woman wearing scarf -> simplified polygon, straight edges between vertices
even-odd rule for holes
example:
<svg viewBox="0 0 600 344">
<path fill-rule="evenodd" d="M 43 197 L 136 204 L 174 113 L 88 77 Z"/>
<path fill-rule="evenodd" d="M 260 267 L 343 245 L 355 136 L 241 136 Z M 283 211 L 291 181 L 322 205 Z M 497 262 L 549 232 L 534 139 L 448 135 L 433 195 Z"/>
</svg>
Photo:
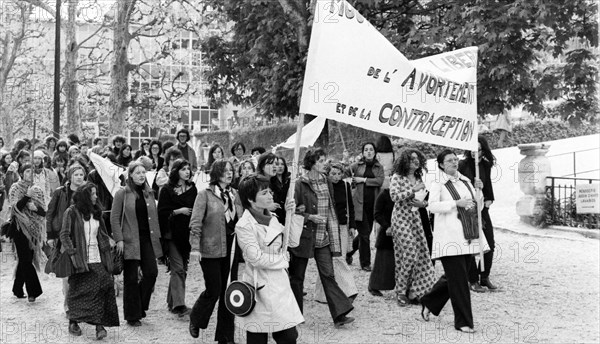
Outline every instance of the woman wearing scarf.
<svg viewBox="0 0 600 344">
<path fill-rule="evenodd" d="M 58 186 L 60 186 L 58 176 L 51 170 L 45 167 L 44 160 L 45 154 L 40 150 L 33 151 L 34 178 L 34 184 L 40 187 L 44 192 L 44 196 L 45 204 L 48 205 L 51 199 L 51 195 Z"/>
<path fill-rule="evenodd" d="M 238 324 L 240 328 L 246 331 L 247 343 L 252 344 L 267 344 L 269 332 L 277 343 L 294 344 L 299 336 L 295 326 L 305 321 L 292 292 L 286 269 L 289 265 L 287 255 L 283 248 L 284 238 L 284 227 L 271 213 L 274 201 L 272 193 L 269 187 L 269 180 L 253 174 L 241 181 L 239 190 L 241 201 L 245 209 L 235 229 L 237 240 L 246 262 L 242 280 L 252 285 L 263 286 L 257 293 L 255 309 L 246 317 L 238 317 Z M 291 200 L 284 205 L 285 210 L 295 211 L 295 202 Z"/>
<path fill-rule="evenodd" d="M 164 255 L 169 258 L 170 279 L 167 296 L 167 303 L 170 311 L 181 316 L 190 313 L 185 303 L 185 287 L 187 271 L 191 248 L 189 241 L 189 228 L 190 218 L 195 199 L 197 195 L 197 190 L 194 183 L 190 181 L 191 175 L 190 163 L 183 159 L 178 159 L 173 163 L 169 178 L 169 182 L 161 191 L 158 203 L 158 212 Z"/>
<path fill-rule="evenodd" d="M 17 252 L 18 260 L 12 292 L 18 298 L 25 298 L 23 291 L 23 285 L 25 285 L 29 302 L 34 302 L 37 297 L 43 293 L 36 271 L 46 264 L 47 259 L 42 249 L 42 245 L 46 241 L 45 222 L 46 206 L 44 196 L 44 191 L 33 183 L 33 168 L 31 164 L 27 163 L 20 166 L 18 170 L 21 179 L 12 185 L 9 194 L 9 198 L 11 206 L 12 227 L 7 236 L 13 239 Z"/>
<path fill-rule="evenodd" d="M 355 218 L 358 234 L 354 240 L 352 250 L 346 254 L 346 259 L 349 266 L 352 262 L 352 256 L 356 250 L 359 250 L 360 262 L 361 268 L 365 271 L 371 271 L 370 235 L 372 230 L 374 219 L 374 207 L 376 197 L 379 193 L 384 181 L 384 168 L 378 161 L 376 157 L 377 151 L 374 144 L 370 142 L 364 144 L 362 148 L 362 158 L 357 162 L 351 165 L 347 172 L 347 176 L 352 177 L 353 183 L 356 187 L 353 198 L 355 213 Z"/>
<path fill-rule="evenodd" d="M 77 189 L 85 183 L 86 176 L 84 167 L 77 165 L 72 165 L 67 172 L 68 180 L 64 186 L 59 187 L 54 193 L 48 206 L 48 210 L 46 216 L 46 228 L 48 243 L 49 247 L 56 247 L 59 241 L 59 237 L 62 227 L 64 214 L 67 209 L 72 203 L 73 195 Z M 63 295 L 65 296 L 64 305 L 65 312 L 68 312 L 68 307 L 67 298 L 69 287 L 67 278 L 63 278 Z"/>
<path fill-rule="evenodd" d="M 458 172 L 458 159 L 453 151 L 446 149 L 437 156 L 438 165 L 442 171 L 441 175 L 431 186 L 429 201 L 429 210 L 435 214 L 432 259 L 439 259 L 443 266 L 445 275 L 440 278 L 428 293 L 421 297 L 422 311 L 422 316 L 425 321 L 429 321 L 429 314 L 439 315 L 449 298 L 454 312 L 454 328 L 460 332 L 474 333 L 474 327 L 468 279 L 468 272 L 472 256 L 479 253 L 479 232 L 477 227 L 475 189 L 469 180 Z M 484 186 L 480 179 L 475 179 L 475 187 L 480 189 Z M 484 249 L 488 248 L 484 239 Z"/>
<path fill-rule="evenodd" d="M 433 267 L 430 260 L 426 237 L 418 210 L 427 206 L 427 202 L 415 198 L 416 193 L 426 189 L 422 179 L 423 171 L 426 167 L 426 159 L 420 151 L 413 149 L 404 149 L 396 162 L 394 174 L 391 179 L 389 193 L 394 205 L 391 222 L 395 256 L 395 285 L 397 297 L 397 301 L 400 306 L 406 306 L 412 302 L 416 302 L 429 290 L 435 281 Z"/>
<path fill-rule="evenodd" d="M 235 226 L 243 210 L 237 191 L 230 186 L 234 175 L 232 162 L 225 160 L 217 160 L 212 165 L 210 172 L 210 182 L 208 187 L 199 191 L 195 200 L 189 226 L 193 235 L 200 238 L 199 248 L 201 256 L 200 264 L 204 275 L 205 289 L 196 301 L 190 315 L 189 331 L 191 336 L 195 338 L 199 337 L 199 329 L 206 329 L 216 303 L 219 302 L 215 335 L 215 340 L 221 343 L 234 342 L 234 316 L 225 307 L 224 294 L 230 269 L 230 248 L 232 244 Z M 237 263 L 234 262 L 231 273 L 233 281 L 237 279 Z"/>
<path fill-rule="evenodd" d="M 117 251 L 124 255 L 123 277 L 124 283 L 124 292 L 123 299 L 124 317 L 129 326 L 141 326 L 140 320 L 145 317 L 148 309 L 158 273 L 157 258 L 162 257 L 162 250 L 160 240 L 160 231 L 155 199 L 152 190 L 146 182 L 146 170 L 140 162 L 133 162 L 128 166 L 126 186 L 117 191 L 114 198 L 111 211 L 111 225 L 114 239 L 117 244 Z M 139 280 L 139 271 L 140 267 L 142 272 L 142 278 Z"/>
<path fill-rule="evenodd" d="M 104 326 L 119 326 L 119 316 L 117 307 L 112 273 L 113 265 L 110 240 L 102 216 L 102 209 L 97 201 L 97 188 L 93 183 L 89 182 L 77 189 L 73 195 L 73 204 L 65 212 L 60 237 L 60 244 L 69 255 L 73 266 L 73 274 L 68 278 L 69 290 L 67 298 L 69 325 L 69 333 L 75 336 L 81 336 L 82 332 L 78 323 L 83 322 L 96 326 L 96 339 L 102 339 L 108 335 Z"/>
</svg>

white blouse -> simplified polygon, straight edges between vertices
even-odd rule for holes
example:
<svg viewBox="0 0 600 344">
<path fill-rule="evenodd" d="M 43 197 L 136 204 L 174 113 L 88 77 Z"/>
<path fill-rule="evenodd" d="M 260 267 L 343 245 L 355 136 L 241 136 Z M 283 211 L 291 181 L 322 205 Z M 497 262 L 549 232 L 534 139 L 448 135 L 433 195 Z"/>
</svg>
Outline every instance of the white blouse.
<svg viewBox="0 0 600 344">
<path fill-rule="evenodd" d="M 92 217 L 89 221 L 84 221 L 84 231 L 87 245 L 86 249 L 88 257 L 88 263 L 101 263 L 100 253 L 97 238 L 99 227 L 99 221 Z"/>
</svg>

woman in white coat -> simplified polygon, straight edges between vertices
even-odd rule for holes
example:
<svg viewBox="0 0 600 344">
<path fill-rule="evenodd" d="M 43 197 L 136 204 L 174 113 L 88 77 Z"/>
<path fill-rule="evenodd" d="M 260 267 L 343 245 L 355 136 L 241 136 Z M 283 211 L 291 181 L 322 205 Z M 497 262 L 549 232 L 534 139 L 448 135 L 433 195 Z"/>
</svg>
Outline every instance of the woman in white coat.
<svg viewBox="0 0 600 344">
<path fill-rule="evenodd" d="M 449 298 L 454 312 L 454 325 L 456 330 L 469 333 L 474 332 L 474 327 L 468 279 L 468 274 L 471 257 L 480 251 L 478 235 L 480 235 L 476 219 L 476 190 L 467 178 L 458 172 L 458 158 L 453 151 L 446 149 L 437 156 L 438 165 L 443 172 L 437 182 L 432 183 L 430 190 L 429 209 L 435 215 L 432 254 L 432 259 L 439 259 L 443 266 L 445 275 L 440 278 L 428 293 L 421 297 L 422 311 L 422 316 L 425 321 L 429 321 L 429 312 L 438 316 Z M 480 189 L 484 186 L 480 179 L 475 179 L 475 187 Z M 488 247 L 483 237 L 484 249 Z"/>
<path fill-rule="evenodd" d="M 237 317 L 238 325 L 247 333 L 247 343 L 267 343 L 270 332 L 276 343 L 296 343 L 298 335 L 296 326 L 305 321 L 292 291 L 286 270 L 289 263 L 289 255 L 283 250 L 284 228 L 269 210 L 273 207 L 273 196 L 269 186 L 271 182 L 267 179 L 256 175 L 252 175 L 241 180 L 239 186 L 239 196 L 245 210 L 238 222 L 235 229 L 238 243 L 242 251 L 246 263 L 241 280 L 257 286 L 256 301 L 256 306 L 250 314 L 244 317 Z M 292 199 L 286 202 L 286 210 L 295 210 L 295 203 Z M 254 275 L 257 280 L 255 284 Z"/>
</svg>

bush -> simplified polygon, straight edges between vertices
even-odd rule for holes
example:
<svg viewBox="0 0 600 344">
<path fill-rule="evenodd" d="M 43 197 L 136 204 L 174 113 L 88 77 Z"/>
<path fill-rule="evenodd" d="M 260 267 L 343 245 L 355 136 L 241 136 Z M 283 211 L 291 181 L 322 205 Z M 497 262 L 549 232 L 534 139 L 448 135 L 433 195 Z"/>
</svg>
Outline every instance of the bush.
<svg viewBox="0 0 600 344">
<path fill-rule="evenodd" d="M 242 141 L 248 150 L 256 146 L 262 146 L 268 150 L 273 146 L 283 142 L 296 131 L 296 123 L 286 123 L 277 125 L 233 130 L 232 132 L 221 131 L 193 134 L 200 140 L 209 144 L 213 141 L 223 146 L 228 155 L 230 145 L 237 141 Z M 598 132 L 598 127 L 591 125 L 585 125 L 578 128 L 571 128 L 567 122 L 555 120 L 539 120 L 513 126 L 513 131 L 506 136 L 505 146 L 514 146 L 521 144 L 541 142 L 594 134 Z M 381 134 L 361 128 L 333 121 L 329 126 L 329 144 L 326 148 L 330 156 L 340 159 L 345 145 L 352 156 L 360 153 L 360 149 L 365 142 L 375 142 Z M 436 154 L 445 147 L 417 141 L 407 141 L 403 146 L 419 149 L 428 158 L 435 158 Z M 480 133 L 488 140 L 492 149 L 498 147 L 499 132 L 495 130 Z"/>
</svg>

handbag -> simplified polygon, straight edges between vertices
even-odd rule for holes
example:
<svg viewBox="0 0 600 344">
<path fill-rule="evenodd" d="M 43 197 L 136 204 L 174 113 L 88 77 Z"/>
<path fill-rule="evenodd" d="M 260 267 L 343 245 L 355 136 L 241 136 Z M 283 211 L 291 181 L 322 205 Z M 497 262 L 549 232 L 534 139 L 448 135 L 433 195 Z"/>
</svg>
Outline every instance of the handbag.
<svg viewBox="0 0 600 344">
<path fill-rule="evenodd" d="M 458 217 L 462 225 L 464 238 L 470 243 L 472 239 L 479 239 L 478 213 L 477 206 L 469 209 L 457 207 Z M 461 198 L 459 194 L 454 186 L 450 180 L 444 184 L 454 200 L 460 200 Z M 461 179 L 469 191 L 473 200 L 476 200 L 472 190 L 468 183 L 464 180 Z"/>
<path fill-rule="evenodd" d="M 0 236 L 4 236 L 8 238 L 10 238 L 12 233 L 11 232 L 11 228 L 13 220 L 11 215 L 8 220 L 3 223 L 0 227 Z"/>
<path fill-rule="evenodd" d="M 231 281 L 231 269 L 233 265 L 235 249 L 237 242 L 235 233 L 231 249 L 230 266 L 230 270 L 227 283 L 227 287 L 225 293 L 225 307 L 234 315 L 242 317 L 250 315 L 256 304 L 256 290 L 257 274 L 256 269 L 253 269 L 254 285 L 243 281 Z"/>
<path fill-rule="evenodd" d="M 117 247 L 116 245 L 111 248 L 111 253 L 113 261 L 113 265 L 112 274 L 115 275 L 119 275 L 122 273 L 124 265 L 124 258 L 123 254 L 118 252 Z"/>
<path fill-rule="evenodd" d="M 112 276 L 113 275 L 119 275 L 122 273 L 124 265 L 124 255 L 123 253 L 119 253 L 117 249 L 117 245 L 115 243 L 115 246 L 111 247 L 111 254 L 113 262 Z M 124 196 L 123 207 L 120 226 L 123 228 L 125 211 L 124 210 L 126 202 L 127 193 L 125 193 Z"/>
</svg>

